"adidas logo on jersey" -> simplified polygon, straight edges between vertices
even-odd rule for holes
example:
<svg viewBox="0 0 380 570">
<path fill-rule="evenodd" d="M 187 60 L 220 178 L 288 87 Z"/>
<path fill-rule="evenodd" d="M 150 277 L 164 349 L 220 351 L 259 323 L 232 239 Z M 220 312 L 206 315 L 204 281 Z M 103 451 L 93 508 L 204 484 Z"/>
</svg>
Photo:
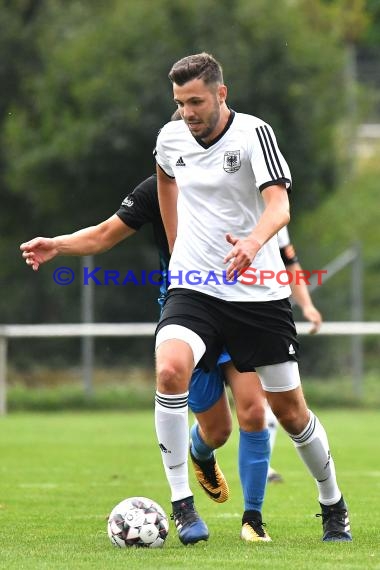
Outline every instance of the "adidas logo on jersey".
<svg viewBox="0 0 380 570">
<path fill-rule="evenodd" d="M 183 156 L 180 156 L 177 161 L 176 164 L 176 166 L 186 166 L 186 165 L 182 157 Z"/>
<path fill-rule="evenodd" d="M 290 344 L 288 353 L 290 354 L 288 355 L 293 355 L 295 354 L 295 350 L 292 344 Z"/>
</svg>

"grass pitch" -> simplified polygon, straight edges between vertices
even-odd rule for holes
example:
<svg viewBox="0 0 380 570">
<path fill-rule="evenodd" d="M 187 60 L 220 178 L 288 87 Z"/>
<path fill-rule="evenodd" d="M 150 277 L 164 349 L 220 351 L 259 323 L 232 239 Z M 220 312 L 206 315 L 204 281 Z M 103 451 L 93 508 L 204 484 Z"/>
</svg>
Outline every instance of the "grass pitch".
<svg viewBox="0 0 380 570">
<path fill-rule="evenodd" d="M 323 410 L 318 414 L 328 431 L 340 485 L 349 504 L 354 543 L 321 543 L 321 519 L 313 517 L 319 510 L 315 485 L 284 433 L 279 431 L 272 465 L 282 473 L 286 483 L 268 486 L 263 515 L 273 542 L 262 544 L 246 544 L 239 539 L 240 521 L 243 508 L 237 468 L 238 430 L 218 453 L 218 459 L 230 484 L 231 494 L 230 500 L 221 505 L 210 502 L 191 475 L 197 508 L 210 527 L 209 542 L 187 547 L 180 545 L 172 521 L 168 538 L 163 549 L 118 549 L 112 546 L 106 534 L 106 517 L 114 505 L 127 496 L 145 495 L 159 502 L 170 515 L 169 494 L 154 433 L 153 412 L 103 413 L 14 414 L 0 419 L 0 569 L 24 569 L 69 570 L 123 568 L 132 569 L 231 569 L 252 568 L 278 570 L 337 569 L 341 570 L 380 569 L 380 462 L 379 443 L 380 413 L 372 411 Z"/>
</svg>

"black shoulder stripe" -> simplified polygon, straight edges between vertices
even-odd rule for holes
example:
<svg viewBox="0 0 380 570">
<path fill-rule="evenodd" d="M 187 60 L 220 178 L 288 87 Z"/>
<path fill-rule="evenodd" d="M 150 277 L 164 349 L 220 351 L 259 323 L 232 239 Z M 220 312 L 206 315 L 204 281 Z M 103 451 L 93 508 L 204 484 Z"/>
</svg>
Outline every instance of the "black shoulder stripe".
<svg viewBox="0 0 380 570">
<path fill-rule="evenodd" d="M 277 153 L 272 137 L 267 126 L 262 126 L 255 129 L 260 143 L 264 158 L 269 174 L 273 180 L 278 179 L 284 178 L 284 174 Z"/>
<path fill-rule="evenodd" d="M 255 129 L 260 143 L 267 169 L 272 179 L 276 178 L 275 177 L 272 171 L 268 160 L 268 156 L 266 151 L 265 146 L 264 140 L 261 133 L 261 127 Z"/>
<path fill-rule="evenodd" d="M 264 128 L 268 138 L 268 140 L 272 150 L 272 154 L 276 162 L 279 169 L 280 175 L 280 177 L 284 178 L 284 173 L 282 167 L 281 162 L 279 159 L 277 151 L 276 146 L 274 143 L 273 138 L 271 135 L 267 125 L 266 124 Z"/>
</svg>

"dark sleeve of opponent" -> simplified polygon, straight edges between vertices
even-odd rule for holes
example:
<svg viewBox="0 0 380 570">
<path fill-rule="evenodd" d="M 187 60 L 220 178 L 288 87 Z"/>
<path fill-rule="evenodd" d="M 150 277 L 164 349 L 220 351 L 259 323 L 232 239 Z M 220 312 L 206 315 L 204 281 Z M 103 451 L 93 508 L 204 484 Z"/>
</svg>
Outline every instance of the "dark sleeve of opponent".
<svg viewBox="0 0 380 570">
<path fill-rule="evenodd" d="M 147 223 L 153 223 L 160 218 L 160 213 L 158 200 L 156 175 L 153 175 L 143 181 L 129 194 L 125 198 L 116 214 L 128 226 L 137 231 Z"/>
</svg>

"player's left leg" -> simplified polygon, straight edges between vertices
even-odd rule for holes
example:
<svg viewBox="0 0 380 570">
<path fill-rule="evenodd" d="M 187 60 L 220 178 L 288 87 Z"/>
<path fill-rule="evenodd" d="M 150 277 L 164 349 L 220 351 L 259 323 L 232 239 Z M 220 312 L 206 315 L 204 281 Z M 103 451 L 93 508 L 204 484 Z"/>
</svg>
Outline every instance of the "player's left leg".
<svg viewBox="0 0 380 570">
<path fill-rule="evenodd" d="M 283 428 L 287 431 L 295 446 L 298 453 L 316 482 L 319 493 L 319 501 L 322 509 L 323 535 L 322 541 L 352 541 L 347 507 L 337 482 L 333 458 L 330 453 L 329 445 L 326 433 L 318 418 L 307 407 L 300 382 L 297 362 L 288 361 L 280 364 L 260 367 L 257 370 L 267 395 L 268 402 Z"/>
</svg>

